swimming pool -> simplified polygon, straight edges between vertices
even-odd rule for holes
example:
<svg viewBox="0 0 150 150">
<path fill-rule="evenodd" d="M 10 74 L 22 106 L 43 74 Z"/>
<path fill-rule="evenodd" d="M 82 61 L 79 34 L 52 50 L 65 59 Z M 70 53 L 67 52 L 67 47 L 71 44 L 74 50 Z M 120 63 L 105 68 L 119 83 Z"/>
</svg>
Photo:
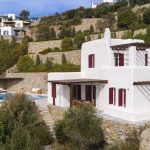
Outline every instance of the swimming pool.
<svg viewBox="0 0 150 150">
<path fill-rule="evenodd" d="M 25 94 L 29 100 L 38 100 L 47 99 L 47 95 L 31 94 Z M 12 97 L 14 97 L 12 96 L 16 94 L 14 93 L 0 93 L 0 101 L 7 100 L 5 99 L 10 99 Z"/>
</svg>

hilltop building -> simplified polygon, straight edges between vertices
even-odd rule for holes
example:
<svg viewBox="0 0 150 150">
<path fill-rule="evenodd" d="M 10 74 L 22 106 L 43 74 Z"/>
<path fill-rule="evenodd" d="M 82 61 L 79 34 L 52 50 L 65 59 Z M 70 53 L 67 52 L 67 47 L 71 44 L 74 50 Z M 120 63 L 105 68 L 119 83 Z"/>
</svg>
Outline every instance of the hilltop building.
<svg viewBox="0 0 150 150">
<path fill-rule="evenodd" d="M 81 56 L 81 72 L 67 73 L 48 73 L 48 102 L 54 105 L 61 107 L 70 107 L 78 102 L 79 103 L 89 103 L 105 114 L 118 118 L 120 118 L 129 121 L 135 121 L 150 120 L 150 45 L 146 44 L 143 40 L 125 39 L 115 39 L 111 38 L 111 33 L 108 27 L 105 31 L 103 39 L 87 42 L 82 45 Z"/>
<path fill-rule="evenodd" d="M 3 14 L 5 15 L 0 15 L 1 20 L 0 27 L 0 39 L 6 39 L 10 41 L 12 41 L 14 39 L 19 42 L 25 37 L 26 33 L 26 27 L 27 29 L 30 25 L 32 23 L 28 21 L 18 20 L 15 14 Z"/>
<path fill-rule="evenodd" d="M 103 0 L 102 3 L 115 3 L 117 1 L 115 0 Z M 96 3 L 92 1 L 91 4 L 91 8 L 93 8 L 93 9 L 97 7 L 99 4 L 100 3 Z"/>
</svg>

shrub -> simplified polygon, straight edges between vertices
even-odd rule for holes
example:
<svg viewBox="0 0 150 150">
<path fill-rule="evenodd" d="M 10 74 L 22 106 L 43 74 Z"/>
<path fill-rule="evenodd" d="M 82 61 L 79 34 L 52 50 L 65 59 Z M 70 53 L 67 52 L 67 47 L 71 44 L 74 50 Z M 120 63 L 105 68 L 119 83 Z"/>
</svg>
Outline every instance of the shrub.
<svg viewBox="0 0 150 150">
<path fill-rule="evenodd" d="M 118 28 L 128 29 L 131 24 L 136 20 L 136 16 L 132 10 L 128 8 L 127 8 L 123 10 L 118 13 L 118 24 L 117 22 Z"/>
<path fill-rule="evenodd" d="M 60 142 L 65 142 L 69 149 L 99 149 L 103 147 L 105 142 L 104 141 L 104 136 L 103 131 L 101 127 L 101 119 L 96 116 L 96 113 L 92 106 L 86 105 L 80 105 L 80 107 L 75 107 L 70 109 L 66 112 L 62 121 L 61 124 L 57 125 L 57 137 L 59 138 Z M 59 136 L 58 133 L 58 129 L 59 129 L 61 133 Z M 66 139 L 68 138 L 69 140 Z"/>
<path fill-rule="evenodd" d="M 41 63 L 41 61 L 39 55 L 37 55 L 36 58 L 36 62 L 35 63 L 36 65 L 40 65 Z"/>
<path fill-rule="evenodd" d="M 28 71 L 28 69 L 34 65 L 34 61 L 28 56 L 20 56 L 17 64 L 17 67 L 20 72 L 24 72 Z"/>
<path fill-rule="evenodd" d="M 65 125 L 64 127 L 65 123 L 61 120 L 59 122 L 58 120 L 55 124 L 55 132 L 56 138 L 58 143 L 62 144 L 66 144 L 66 143 L 69 139 L 64 132 Z"/>
<path fill-rule="evenodd" d="M 150 24 L 150 8 L 148 8 L 144 11 L 143 16 L 143 20 L 145 24 Z"/>
<path fill-rule="evenodd" d="M 14 150 L 19 149 L 23 150 L 30 149 L 28 150 L 33 149 L 40 150 L 42 145 L 49 144 L 52 139 L 52 138 L 49 134 L 47 129 L 44 123 L 39 114 L 37 107 L 29 100 L 28 100 L 26 96 L 22 94 L 17 94 L 12 98 L 3 102 L 2 105 L 0 112 L 0 142 L 2 146 L 3 147 Z"/>
<path fill-rule="evenodd" d="M 84 34 L 80 33 L 78 33 L 74 38 L 74 43 L 76 46 L 76 47 L 80 49 L 82 45 L 85 41 L 85 37 Z"/>
<path fill-rule="evenodd" d="M 47 54 L 53 52 L 53 49 L 52 48 L 48 48 L 40 52 L 38 53 L 40 54 Z"/>
<path fill-rule="evenodd" d="M 73 46 L 73 42 L 71 38 L 64 38 L 61 43 L 61 47 L 63 51 L 65 51 L 72 50 Z"/>
<path fill-rule="evenodd" d="M 56 47 L 54 48 L 54 52 L 60 52 L 62 50 L 60 48 Z"/>
<path fill-rule="evenodd" d="M 62 64 L 67 64 L 67 61 L 65 55 L 66 54 L 62 54 Z"/>
</svg>

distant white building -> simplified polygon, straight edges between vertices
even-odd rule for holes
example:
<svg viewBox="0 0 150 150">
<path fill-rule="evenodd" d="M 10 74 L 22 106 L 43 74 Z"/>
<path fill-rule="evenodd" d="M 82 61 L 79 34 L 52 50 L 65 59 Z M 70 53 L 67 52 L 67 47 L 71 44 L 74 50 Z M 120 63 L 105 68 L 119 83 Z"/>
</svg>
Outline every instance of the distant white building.
<svg viewBox="0 0 150 150">
<path fill-rule="evenodd" d="M 93 9 L 97 7 L 98 4 L 94 2 L 91 3 L 91 8 L 93 8 Z"/>
<path fill-rule="evenodd" d="M 103 0 L 102 3 L 114 3 L 118 0 Z M 100 3 L 96 3 L 92 1 L 91 4 L 91 8 L 93 8 L 93 9 L 97 7 Z"/>
<path fill-rule="evenodd" d="M 103 0 L 103 3 L 114 3 L 116 1 L 114 0 Z"/>
</svg>

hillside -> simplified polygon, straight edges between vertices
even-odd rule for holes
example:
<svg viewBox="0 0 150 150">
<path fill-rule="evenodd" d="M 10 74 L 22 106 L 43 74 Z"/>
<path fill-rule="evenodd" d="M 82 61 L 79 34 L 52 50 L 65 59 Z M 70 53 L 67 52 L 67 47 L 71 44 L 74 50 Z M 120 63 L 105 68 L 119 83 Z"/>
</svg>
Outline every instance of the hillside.
<svg viewBox="0 0 150 150">
<path fill-rule="evenodd" d="M 1 73 L 7 69 L 11 67 L 17 63 L 20 72 L 38 72 L 61 71 L 80 71 L 80 53 L 79 51 L 83 42 L 98 39 L 103 37 L 103 32 L 106 27 L 109 27 L 111 30 L 113 38 L 136 38 L 145 40 L 145 42 L 150 43 L 150 2 L 145 0 L 136 1 L 130 0 L 128 2 L 125 0 L 121 0 L 116 3 L 112 5 L 105 3 L 98 5 L 98 7 L 94 9 L 81 7 L 77 9 L 70 10 L 62 13 L 57 13 L 52 16 L 48 16 L 42 17 L 38 23 L 31 25 L 29 31 L 27 32 L 28 40 L 23 44 L 12 44 L 13 47 L 17 46 L 18 50 L 9 60 L 8 58 L 10 49 L 7 44 L 2 45 L 9 51 L 6 53 L 2 50 L 1 51 L 2 60 L 0 69 Z M 27 42 L 31 42 L 31 37 L 33 42 L 29 43 L 27 48 Z M 27 54 L 27 50 L 28 48 L 28 56 L 21 56 Z M 3 49 L 3 48 L 0 44 L 0 49 Z M 22 45 L 26 45 L 25 48 L 21 46 Z"/>
</svg>

